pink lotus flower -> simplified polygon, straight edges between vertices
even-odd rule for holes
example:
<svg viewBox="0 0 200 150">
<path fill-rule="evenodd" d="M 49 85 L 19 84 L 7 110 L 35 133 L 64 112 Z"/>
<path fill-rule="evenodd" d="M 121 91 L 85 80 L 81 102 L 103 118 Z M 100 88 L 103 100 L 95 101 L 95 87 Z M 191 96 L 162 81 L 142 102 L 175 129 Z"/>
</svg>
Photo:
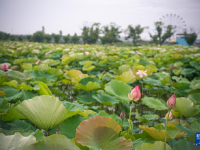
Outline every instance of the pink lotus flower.
<svg viewBox="0 0 200 150">
<path fill-rule="evenodd" d="M 176 97 L 174 93 L 168 100 L 167 103 L 167 107 L 171 109 L 175 108 L 176 106 Z"/>
<path fill-rule="evenodd" d="M 105 69 L 102 73 L 104 75 L 106 73 Z"/>
<path fill-rule="evenodd" d="M 39 60 L 34 64 L 39 65 L 40 64 L 40 60 Z"/>
<path fill-rule="evenodd" d="M 140 79 L 141 77 L 142 79 L 143 75 L 147 76 L 147 72 L 146 74 L 147 70 L 143 71 L 144 70 L 138 70 L 138 73 L 137 71 L 136 75 L 140 75 Z"/>
<path fill-rule="evenodd" d="M 8 65 L 5 64 L 1 66 L 2 71 L 3 70 L 7 70 L 8 69 Z"/>
<path fill-rule="evenodd" d="M 172 70 L 173 69 L 173 65 L 171 65 L 169 69 Z"/>
<path fill-rule="evenodd" d="M 123 121 L 125 117 L 125 113 L 123 109 L 120 115 L 120 117 Z"/>
<path fill-rule="evenodd" d="M 172 112 L 170 111 L 168 120 L 169 119 L 170 121 L 173 117 Z M 167 120 L 168 114 L 168 112 L 165 116 L 166 121 Z"/>
<path fill-rule="evenodd" d="M 133 89 L 132 89 L 131 93 L 128 94 L 128 98 L 131 100 L 138 101 L 141 97 L 141 93 L 139 87 L 139 85 L 138 85 Z"/>
</svg>

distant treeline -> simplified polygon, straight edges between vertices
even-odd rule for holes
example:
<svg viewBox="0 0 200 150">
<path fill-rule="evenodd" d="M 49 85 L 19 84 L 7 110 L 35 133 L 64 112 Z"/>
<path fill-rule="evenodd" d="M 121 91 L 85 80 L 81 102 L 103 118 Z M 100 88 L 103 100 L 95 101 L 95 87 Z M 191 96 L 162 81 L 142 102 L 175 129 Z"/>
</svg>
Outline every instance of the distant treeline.
<svg viewBox="0 0 200 150">
<path fill-rule="evenodd" d="M 82 33 L 80 37 L 76 33 L 72 36 L 69 34 L 65 36 L 62 35 L 62 31 L 59 31 L 59 34 L 47 34 L 46 35 L 44 26 L 43 26 L 41 31 L 37 31 L 32 35 L 12 35 L 2 32 L 0 32 L 0 40 L 9 40 L 13 41 L 17 40 L 20 41 L 27 40 L 31 42 L 36 42 L 57 43 L 71 43 L 76 44 L 80 43 L 89 44 L 95 44 L 99 42 L 99 43 L 106 44 L 110 44 L 123 42 L 124 41 L 120 40 L 120 35 L 123 31 L 127 36 L 126 35 L 125 40 L 131 41 L 134 46 L 145 43 L 144 42 L 141 38 L 140 34 L 141 35 L 145 29 L 148 29 L 148 27 L 142 27 L 138 25 L 134 27 L 130 25 L 124 31 L 119 28 L 122 28 L 114 23 L 111 23 L 108 25 L 100 28 L 100 23 L 94 23 L 91 27 L 85 26 L 82 29 Z M 149 34 L 152 43 L 161 45 L 165 43 L 176 31 L 176 27 L 169 25 L 167 27 L 161 22 L 156 22 L 155 25 L 156 32 L 154 34 L 150 33 Z M 197 33 L 190 33 L 188 34 L 185 30 L 185 38 L 189 45 L 195 41 L 197 37 Z"/>
</svg>

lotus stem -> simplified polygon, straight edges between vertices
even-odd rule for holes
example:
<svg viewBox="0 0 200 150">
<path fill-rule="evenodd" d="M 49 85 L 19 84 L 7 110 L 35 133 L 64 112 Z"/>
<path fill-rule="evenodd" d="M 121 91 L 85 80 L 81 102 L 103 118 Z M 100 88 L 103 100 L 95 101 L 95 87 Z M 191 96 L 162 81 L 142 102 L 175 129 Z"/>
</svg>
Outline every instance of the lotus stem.
<svg viewBox="0 0 200 150">
<path fill-rule="evenodd" d="M 166 146 L 167 134 L 167 127 L 169 118 L 170 110 L 169 108 L 168 113 L 165 125 L 165 137 L 164 150 L 166 150 Z"/>
<path fill-rule="evenodd" d="M 129 138 L 129 134 L 132 121 L 131 120 L 131 113 L 133 104 L 133 100 L 130 107 L 129 120 L 129 122 L 128 133 L 127 137 Z"/>
</svg>

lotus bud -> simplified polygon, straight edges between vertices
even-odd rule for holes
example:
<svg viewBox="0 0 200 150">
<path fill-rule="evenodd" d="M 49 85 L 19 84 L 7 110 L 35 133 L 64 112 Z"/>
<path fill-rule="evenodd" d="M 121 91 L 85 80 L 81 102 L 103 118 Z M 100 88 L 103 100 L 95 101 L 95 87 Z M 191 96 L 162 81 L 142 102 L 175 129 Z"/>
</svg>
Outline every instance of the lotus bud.
<svg viewBox="0 0 200 150">
<path fill-rule="evenodd" d="M 34 64 L 39 65 L 40 64 L 40 60 L 39 60 Z"/>
<path fill-rule="evenodd" d="M 176 97 L 174 93 L 167 101 L 167 107 L 171 109 L 175 108 L 176 106 Z"/>
<path fill-rule="evenodd" d="M 173 69 L 173 65 L 171 65 L 169 69 L 172 70 Z"/>
<path fill-rule="evenodd" d="M 106 73 L 105 69 L 102 73 L 104 75 Z"/>
<path fill-rule="evenodd" d="M 3 70 L 7 70 L 8 69 L 8 65 L 5 64 L 1 66 L 2 71 Z"/>
<path fill-rule="evenodd" d="M 125 118 L 125 113 L 123 109 L 120 115 L 120 117 L 123 121 Z"/>
<path fill-rule="evenodd" d="M 170 111 L 168 120 L 171 120 L 173 117 L 172 112 Z M 168 114 L 168 112 L 165 116 L 166 121 L 167 120 Z"/>
<path fill-rule="evenodd" d="M 183 79 L 181 78 L 177 79 L 180 81 Z"/>
<path fill-rule="evenodd" d="M 134 101 L 138 101 L 141 97 L 141 93 L 139 87 L 139 85 L 138 85 L 133 89 L 132 89 L 131 93 L 128 94 L 128 98 L 133 101 L 134 99 Z"/>
</svg>

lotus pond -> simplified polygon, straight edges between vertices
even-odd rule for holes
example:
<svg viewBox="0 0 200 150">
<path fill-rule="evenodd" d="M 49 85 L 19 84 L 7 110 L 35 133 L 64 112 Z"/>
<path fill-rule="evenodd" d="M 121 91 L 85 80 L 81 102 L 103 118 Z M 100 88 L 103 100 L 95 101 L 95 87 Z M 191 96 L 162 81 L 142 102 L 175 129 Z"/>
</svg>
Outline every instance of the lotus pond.
<svg viewBox="0 0 200 150">
<path fill-rule="evenodd" d="M 18 150 L 85 150 L 89 149 L 94 150 L 179 150 L 193 150 L 200 149 L 200 147 L 195 145 L 195 133 L 200 131 L 200 48 L 196 47 L 169 46 L 153 47 L 119 47 L 115 46 L 59 44 L 47 44 L 23 42 L 0 42 L 0 144 L 0 149 L 3 150 L 13 149 Z M 174 102 L 173 109 L 169 105 L 171 101 L 171 95 Z"/>
</svg>

